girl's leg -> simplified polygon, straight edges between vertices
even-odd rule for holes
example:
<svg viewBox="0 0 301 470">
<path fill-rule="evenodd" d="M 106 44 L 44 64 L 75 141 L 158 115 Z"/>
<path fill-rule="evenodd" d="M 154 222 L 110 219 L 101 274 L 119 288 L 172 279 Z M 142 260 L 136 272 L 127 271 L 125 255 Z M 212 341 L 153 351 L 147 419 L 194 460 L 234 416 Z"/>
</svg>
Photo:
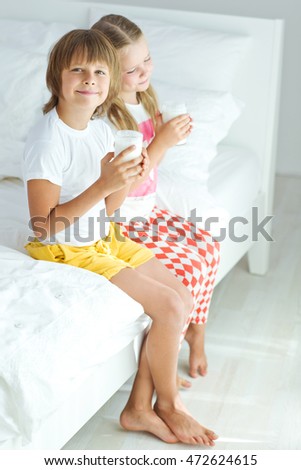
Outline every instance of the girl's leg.
<svg viewBox="0 0 301 470">
<path fill-rule="evenodd" d="M 155 406 L 157 414 L 170 429 L 177 439 L 184 443 L 213 445 L 213 441 L 217 436 L 211 431 L 203 427 L 189 415 L 179 397 L 176 382 L 176 375 L 179 341 L 182 329 L 192 307 L 192 298 L 186 288 L 184 291 L 186 296 L 184 301 L 172 287 L 181 283 L 159 262 L 154 258 L 135 269 L 123 269 L 110 280 L 137 301 L 143 305 L 145 311 L 152 319 L 152 325 L 145 341 L 145 360 L 141 361 L 138 374 L 139 380 L 135 381 L 131 396 L 123 414 L 123 418 L 128 420 L 132 409 L 132 416 L 136 416 L 137 410 L 142 405 L 149 411 L 150 404 L 146 405 L 144 399 L 145 389 L 149 390 L 148 368 L 157 394 L 157 398 Z M 144 424 L 146 432 L 154 428 L 154 424 L 150 422 L 149 413 Z M 144 388 L 143 383 L 148 380 L 148 385 Z M 165 432 L 161 425 L 160 434 Z M 148 402 L 150 395 L 148 391 Z"/>
</svg>

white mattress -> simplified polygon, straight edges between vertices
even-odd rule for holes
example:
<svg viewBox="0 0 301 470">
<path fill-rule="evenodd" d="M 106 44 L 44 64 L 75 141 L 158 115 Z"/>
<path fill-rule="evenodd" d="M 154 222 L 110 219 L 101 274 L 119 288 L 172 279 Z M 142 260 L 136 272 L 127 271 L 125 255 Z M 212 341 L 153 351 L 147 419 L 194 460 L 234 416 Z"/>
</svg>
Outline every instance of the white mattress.
<svg viewBox="0 0 301 470">
<path fill-rule="evenodd" d="M 58 407 L 99 363 L 103 362 L 130 343 L 147 325 L 149 321 L 140 305 L 118 288 L 101 276 L 88 271 L 70 266 L 34 260 L 27 255 L 11 248 L 22 249 L 26 239 L 27 228 L 26 223 L 27 212 L 22 183 L 17 180 L 5 180 L 0 183 L 0 283 L 1 308 L 0 313 L 0 441 L 22 435 L 24 443 L 39 426 L 41 421 Z"/>
<path fill-rule="evenodd" d="M 208 182 L 208 189 L 215 199 L 218 205 L 226 209 L 229 213 L 231 217 L 243 215 L 248 211 L 257 195 L 260 187 L 260 170 L 259 161 L 254 153 L 246 149 L 223 145 L 218 146 L 218 154 L 213 160 L 210 165 L 210 174 Z"/>
</svg>

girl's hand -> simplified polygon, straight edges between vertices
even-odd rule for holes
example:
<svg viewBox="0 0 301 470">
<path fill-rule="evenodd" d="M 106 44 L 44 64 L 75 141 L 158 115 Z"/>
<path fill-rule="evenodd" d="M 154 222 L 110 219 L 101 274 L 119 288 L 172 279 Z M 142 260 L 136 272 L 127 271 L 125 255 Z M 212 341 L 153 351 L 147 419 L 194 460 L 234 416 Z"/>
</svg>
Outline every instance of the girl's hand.
<svg viewBox="0 0 301 470">
<path fill-rule="evenodd" d="M 142 148 L 142 152 L 141 155 L 143 158 L 141 165 L 141 169 L 140 176 L 142 178 L 146 175 L 149 169 L 150 165 L 150 161 L 147 150 L 146 148 Z"/>
<path fill-rule="evenodd" d="M 165 123 L 163 123 L 161 115 L 158 115 L 157 119 L 156 134 L 155 139 L 162 141 L 162 145 L 167 149 L 175 145 L 182 140 L 188 137 L 192 130 L 192 118 L 187 114 L 183 114 L 176 117 Z"/>
<path fill-rule="evenodd" d="M 141 156 L 123 163 L 123 158 L 135 149 L 135 146 L 130 146 L 115 157 L 113 152 L 108 153 L 101 161 L 101 174 L 99 178 L 99 182 L 108 189 L 110 193 L 117 191 L 135 182 L 144 171 L 144 160 L 145 158 L 142 150 Z"/>
</svg>

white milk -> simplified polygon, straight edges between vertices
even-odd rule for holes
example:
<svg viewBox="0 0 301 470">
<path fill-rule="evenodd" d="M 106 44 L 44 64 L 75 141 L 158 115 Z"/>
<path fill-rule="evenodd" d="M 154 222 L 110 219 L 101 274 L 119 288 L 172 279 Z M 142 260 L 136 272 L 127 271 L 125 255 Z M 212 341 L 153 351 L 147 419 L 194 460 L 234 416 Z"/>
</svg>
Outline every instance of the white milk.
<svg viewBox="0 0 301 470">
<path fill-rule="evenodd" d="M 118 130 L 115 136 L 115 153 L 114 151 L 115 156 L 119 155 L 123 150 L 133 145 L 137 146 L 133 151 L 126 155 L 122 160 L 124 161 L 129 161 L 135 158 L 140 156 L 142 151 L 143 135 L 141 132 L 129 130 Z"/>
<path fill-rule="evenodd" d="M 187 108 L 185 103 L 180 103 L 169 101 L 162 104 L 162 118 L 164 123 L 165 123 L 174 118 L 182 114 L 187 114 Z M 184 140 L 179 141 L 177 145 L 182 145 L 186 143 L 186 139 L 182 139 Z"/>
</svg>

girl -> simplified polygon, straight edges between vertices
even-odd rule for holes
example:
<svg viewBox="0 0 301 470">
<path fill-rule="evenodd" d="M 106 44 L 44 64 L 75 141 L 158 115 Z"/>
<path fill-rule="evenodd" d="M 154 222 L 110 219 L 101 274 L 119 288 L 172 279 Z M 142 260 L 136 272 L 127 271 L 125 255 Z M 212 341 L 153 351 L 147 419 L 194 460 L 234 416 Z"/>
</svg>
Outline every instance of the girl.
<svg viewBox="0 0 301 470">
<path fill-rule="evenodd" d="M 127 223 L 122 224 L 123 232 L 132 239 L 149 247 L 155 254 L 190 290 L 194 297 L 195 303 L 194 311 L 187 323 L 186 339 L 190 347 L 190 374 L 193 378 L 207 373 L 207 361 L 204 348 L 205 325 L 219 261 L 219 244 L 213 240 L 209 233 L 198 229 L 184 219 L 156 207 L 155 201 L 157 178 L 157 166 L 168 149 L 190 135 L 192 127 L 189 115 L 180 115 L 163 125 L 156 96 L 150 82 L 153 65 L 146 41 L 138 26 L 123 16 L 111 14 L 101 18 L 92 28 L 102 31 L 111 41 L 118 51 L 121 64 L 121 90 L 119 96 L 113 100 L 107 112 L 107 121 L 113 129 L 133 129 L 142 131 L 151 163 L 142 180 L 132 184 L 130 193 L 123 204 L 121 214 L 126 217 Z M 143 222 L 132 219 L 133 216 L 143 216 Z M 186 387 L 190 383 L 181 382 Z"/>
<path fill-rule="evenodd" d="M 118 78 L 120 74 L 116 53 L 111 44 L 100 32 L 93 30 L 74 30 L 62 37 L 52 49 L 47 70 L 47 84 L 52 96 L 44 108 L 44 115 L 29 135 L 24 154 L 24 170 L 32 227 L 38 239 L 27 244 L 26 248 L 33 258 L 74 265 L 103 275 L 142 305 L 152 320 L 151 328 L 142 346 L 138 370 L 129 399 L 121 415 L 121 425 L 126 429 L 147 431 L 170 443 L 180 441 L 185 443 L 213 445 L 217 435 L 200 425 L 186 410 L 179 396 L 176 381 L 177 359 L 180 335 L 192 307 L 192 297 L 188 290 L 156 259 L 151 251 L 127 238 L 120 239 L 116 225 L 106 223 L 105 213 L 112 214 L 121 203 L 130 186 L 144 177 L 146 153 L 131 162 L 122 162 L 123 157 L 133 150 L 131 146 L 112 160 L 113 137 L 110 128 L 97 116 L 106 110 L 112 98 L 118 91 Z M 156 401 L 153 409 L 151 400 L 156 390 Z"/>
</svg>

